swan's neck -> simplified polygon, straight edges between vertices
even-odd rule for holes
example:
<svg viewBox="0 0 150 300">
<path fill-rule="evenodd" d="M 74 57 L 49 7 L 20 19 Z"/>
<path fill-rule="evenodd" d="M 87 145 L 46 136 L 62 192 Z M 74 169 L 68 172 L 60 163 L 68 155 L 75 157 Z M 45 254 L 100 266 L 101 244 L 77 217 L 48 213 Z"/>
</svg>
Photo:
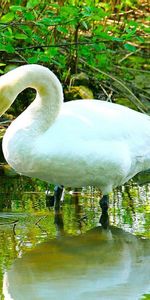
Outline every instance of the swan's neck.
<svg viewBox="0 0 150 300">
<path fill-rule="evenodd" d="M 36 98 L 26 110 L 19 116 L 15 122 L 17 123 L 17 127 L 25 128 L 29 128 L 31 133 L 38 135 L 48 129 L 53 122 L 56 118 L 60 110 L 61 105 L 63 101 L 63 94 L 61 85 L 59 81 L 55 75 L 48 69 L 44 67 L 37 65 L 25 65 L 11 71 L 0 78 L 0 114 L 2 114 L 9 108 L 16 98 L 19 93 L 25 89 L 29 87 L 36 89 Z"/>
</svg>

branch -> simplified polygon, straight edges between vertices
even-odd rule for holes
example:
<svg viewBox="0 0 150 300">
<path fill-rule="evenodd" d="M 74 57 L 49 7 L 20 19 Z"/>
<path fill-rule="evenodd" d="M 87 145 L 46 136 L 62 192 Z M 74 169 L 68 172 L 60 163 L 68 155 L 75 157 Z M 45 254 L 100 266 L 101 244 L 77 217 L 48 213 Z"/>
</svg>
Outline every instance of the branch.
<svg viewBox="0 0 150 300">
<path fill-rule="evenodd" d="M 4 27 L 13 26 L 22 26 L 26 25 L 29 26 L 27 25 L 37 26 L 41 26 L 41 24 L 49 27 L 54 27 L 66 25 L 72 22 L 72 21 L 76 21 L 76 18 L 72 18 L 72 19 L 62 22 L 57 23 L 53 24 L 55 23 L 50 24 L 52 23 L 43 24 L 41 19 L 41 23 L 40 21 L 34 22 L 36 21 L 17 22 L 14 21 L 5 23 L 4 22 L 0 22 L 0 26 Z M 38 22 L 40 23 L 37 23 Z"/>
<path fill-rule="evenodd" d="M 72 42 L 70 43 L 57 44 L 51 45 L 41 45 L 33 46 L 29 46 L 25 48 L 26 47 L 17 47 L 16 50 L 20 50 L 33 49 L 42 48 L 40 49 L 44 48 L 48 48 L 61 47 L 75 46 L 80 45 L 91 45 L 96 43 L 96 42 L 81 42 L 75 43 L 77 42 Z M 98 43 L 100 42 L 97 42 L 97 44 Z"/>
<path fill-rule="evenodd" d="M 112 75 L 109 74 L 103 71 L 99 70 L 99 69 L 88 64 L 85 60 L 81 59 L 80 58 L 80 62 L 85 64 L 85 65 L 91 69 L 108 77 L 115 81 L 125 90 L 132 96 L 132 100 L 130 97 L 130 101 L 143 113 L 146 113 L 147 112 L 147 108 L 145 106 L 135 95 L 124 83 Z"/>
<path fill-rule="evenodd" d="M 115 65 L 116 68 L 123 69 L 133 72 L 139 72 L 137 73 L 141 72 L 145 73 L 150 74 L 150 71 L 146 70 L 139 69 L 126 67 L 124 66 L 119 66 Z"/>
<path fill-rule="evenodd" d="M 19 222 L 18 218 L 17 220 L 10 222 L 8 222 L 0 223 L 0 226 L 7 225 L 13 225 L 13 226 L 17 224 Z"/>
</svg>

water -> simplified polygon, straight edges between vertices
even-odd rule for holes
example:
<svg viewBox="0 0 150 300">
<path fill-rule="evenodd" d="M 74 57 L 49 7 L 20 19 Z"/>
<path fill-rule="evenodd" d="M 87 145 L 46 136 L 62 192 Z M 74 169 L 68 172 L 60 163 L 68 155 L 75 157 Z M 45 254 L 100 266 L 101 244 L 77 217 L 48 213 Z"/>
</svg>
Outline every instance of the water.
<svg viewBox="0 0 150 300">
<path fill-rule="evenodd" d="M 103 230 L 99 223 L 100 212 L 99 203 L 100 191 L 89 188 L 73 193 L 68 189 L 65 194 L 65 198 L 60 215 L 55 215 L 53 209 L 46 207 L 45 191 L 48 185 L 38 180 L 33 180 L 23 177 L 7 177 L 1 176 L 0 212 L 0 299 L 28 300 L 49 299 L 56 300 L 61 298 L 66 300 L 105 299 L 123 300 L 128 299 L 150 299 L 150 184 L 140 186 L 138 182 L 147 182 L 143 176 L 116 190 L 110 196 L 110 203 L 109 214 L 110 226 L 109 230 Z"/>
</svg>

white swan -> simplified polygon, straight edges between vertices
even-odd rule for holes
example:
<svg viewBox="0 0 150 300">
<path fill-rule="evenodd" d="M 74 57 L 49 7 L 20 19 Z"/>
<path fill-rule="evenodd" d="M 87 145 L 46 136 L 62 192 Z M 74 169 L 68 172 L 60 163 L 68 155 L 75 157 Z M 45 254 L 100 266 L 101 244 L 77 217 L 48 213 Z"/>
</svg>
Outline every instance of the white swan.
<svg viewBox="0 0 150 300">
<path fill-rule="evenodd" d="M 31 104 L 8 128 L 3 140 L 3 149 L 4 155 L 8 163 L 19 173 L 32 177 L 37 177 L 51 183 L 74 187 L 79 187 L 92 185 L 99 187 L 104 195 L 108 194 L 115 187 L 123 184 L 140 171 L 150 168 L 150 117 L 141 113 L 132 110 L 123 106 L 96 100 L 80 100 L 64 103 L 62 87 L 59 81 L 56 77 L 49 69 L 39 65 L 26 65 L 17 68 L 0 77 L 0 113 L 3 114 L 10 106 L 20 92 L 28 87 L 32 87 L 37 91 L 35 100 Z"/>
</svg>

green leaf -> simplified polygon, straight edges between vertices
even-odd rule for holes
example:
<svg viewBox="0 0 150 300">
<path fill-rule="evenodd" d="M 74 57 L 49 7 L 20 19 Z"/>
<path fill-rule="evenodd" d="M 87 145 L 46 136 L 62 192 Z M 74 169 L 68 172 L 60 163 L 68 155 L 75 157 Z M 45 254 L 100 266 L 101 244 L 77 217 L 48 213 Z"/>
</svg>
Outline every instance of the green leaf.
<svg viewBox="0 0 150 300">
<path fill-rule="evenodd" d="M 32 56 L 34 57 L 31 57 L 27 59 L 28 63 L 32 63 L 30 64 L 34 63 L 37 63 L 39 59 L 38 58 L 37 56 Z"/>
<path fill-rule="evenodd" d="M 51 19 L 49 18 L 45 17 L 40 20 L 35 23 L 37 24 L 47 25 L 50 26 L 51 24 Z"/>
<path fill-rule="evenodd" d="M 29 9 L 31 9 L 35 7 L 39 4 L 40 4 L 41 1 L 39 0 L 29 0 L 27 3 L 26 7 Z"/>
<path fill-rule="evenodd" d="M 33 35 L 33 31 L 30 27 L 26 25 L 22 25 L 21 28 L 24 32 L 26 34 L 29 36 L 29 35 Z"/>
<path fill-rule="evenodd" d="M 118 37 L 112 37 L 113 42 L 114 41 L 121 42 L 124 40 L 122 38 Z"/>
<path fill-rule="evenodd" d="M 17 5 L 12 5 L 11 7 L 10 5 L 10 10 L 14 12 L 18 11 L 22 12 L 24 9 L 24 7 Z"/>
<path fill-rule="evenodd" d="M 90 17 L 92 13 L 92 11 L 91 7 L 87 6 L 85 6 L 83 12 L 82 10 L 82 15 L 85 17 Z"/>
<path fill-rule="evenodd" d="M 41 54 L 40 53 L 38 60 L 38 61 L 43 62 L 49 62 L 49 57 L 47 55 Z"/>
<path fill-rule="evenodd" d="M 5 51 L 5 45 L 1 43 L 0 44 L 0 52 L 3 51 Z"/>
<path fill-rule="evenodd" d="M 136 28 L 138 27 L 138 23 L 136 21 L 132 20 L 128 22 L 127 23 L 128 26 L 132 26 Z"/>
<path fill-rule="evenodd" d="M 133 37 L 136 33 L 136 28 L 133 28 L 132 30 L 129 28 L 127 28 L 126 31 L 127 33 L 122 35 L 122 38 L 123 36 L 124 40 L 127 40 Z"/>
<path fill-rule="evenodd" d="M 57 30 L 60 32 L 67 34 L 68 33 L 68 29 L 65 27 L 61 26 L 57 26 Z"/>
<path fill-rule="evenodd" d="M 62 19 L 63 20 L 70 20 L 74 18 L 78 18 L 79 14 L 79 10 L 77 6 L 73 6 L 69 5 L 71 6 L 62 6 L 60 9 L 60 16 Z"/>
<path fill-rule="evenodd" d="M 131 52 L 135 52 L 137 49 L 135 46 L 128 43 L 126 43 L 125 45 L 124 43 L 124 48 Z"/>
<path fill-rule="evenodd" d="M 33 13 L 34 12 L 27 12 L 25 13 L 24 14 L 24 18 L 27 20 L 31 21 L 35 19 L 35 17 Z"/>
<path fill-rule="evenodd" d="M 101 33 L 104 29 L 105 28 L 101 25 L 97 26 L 97 27 L 94 31 L 95 36 L 96 35 L 100 35 L 98 34 Z"/>
<path fill-rule="evenodd" d="M 83 21 L 82 20 L 81 24 L 84 29 L 88 30 L 89 29 L 88 26 L 87 22 Z"/>
<path fill-rule="evenodd" d="M 126 32 L 131 35 L 131 36 L 135 34 L 137 29 L 136 29 L 135 25 L 132 29 L 128 28 L 126 28 Z"/>
<path fill-rule="evenodd" d="M 99 32 L 99 33 L 98 37 L 104 39 L 108 40 L 112 40 L 112 37 L 106 32 Z"/>
<path fill-rule="evenodd" d="M 107 16 L 107 13 L 101 8 L 93 8 L 92 15 L 91 14 L 92 20 L 99 21 L 99 20 L 105 18 L 103 17 Z"/>
<path fill-rule="evenodd" d="M 5 47 L 5 51 L 8 53 L 14 53 L 15 52 L 15 48 L 10 44 L 7 44 Z"/>
<path fill-rule="evenodd" d="M 14 39 L 19 39 L 26 40 L 27 38 L 28 37 L 24 34 L 18 33 L 16 33 L 14 37 L 16 38 Z"/>
<path fill-rule="evenodd" d="M 50 55 L 48 56 L 56 56 L 61 54 L 59 53 L 58 52 L 58 48 L 52 47 L 53 48 L 49 48 L 48 54 Z M 45 51 L 45 53 L 46 53 L 46 52 Z"/>
<path fill-rule="evenodd" d="M 105 43 L 101 43 L 93 45 L 93 48 L 97 50 L 95 51 L 102 51 L 107 49 Z"/>
<path fill-rule="evenodd" d="M 10 27 L 9 28 L 8 26 L 7 31 L 2 32 L 2 35 L 6 41 L 11 40 L 13 39 L 13 35 L 12 31 Z"/>
<path fill-rule="evenodd" d="M 14 19 L 14 13 L 12 12 L 8 13 L 6 15 L 2 16 L 2 17 L 0 21 L 3 23 L 8 23 L 13 21 Z"/>
<path fill-rule="evenodd" d="M 144 43 L 145 41 L 144 37 L 140 36 L 137 36 L 136 38 L 139 42 Z"/>
<path fill-rule="evenodd" d="M 145 27 L 143 28 L 144 32 L 149 33 L 150 33 L 150 27 Z"/>
<path fill-rule="evenodd" d="M 11 27 L 7 27 L 7 31 L 9 32 L 9 35 L 13 36 L 13 32 Z"/>
</svg>

